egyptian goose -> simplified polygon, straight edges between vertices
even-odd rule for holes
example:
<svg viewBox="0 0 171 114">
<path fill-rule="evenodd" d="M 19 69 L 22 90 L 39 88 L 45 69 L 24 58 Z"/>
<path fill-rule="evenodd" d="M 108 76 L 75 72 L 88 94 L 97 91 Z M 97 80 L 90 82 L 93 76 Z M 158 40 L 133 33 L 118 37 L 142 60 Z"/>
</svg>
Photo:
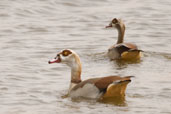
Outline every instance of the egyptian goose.
<svg viewBox="0 0 171 114">
<path fill-rule="evenodd" d="M 118 38 L 117 43 L 112 46 L 108 49 L 108 54 L 109 58 L 113 60 L 118 59 L 129 60 L 133 60 L 140 59 L 141 55 L 141 53 L 142 51 L 138 49 L 138 48 L 135 44 L 129 43 L 123 43 L 124 39 L 125 27 L 125 25 L 121 19 L 114 18 L 106 28 L 110 28 L 112 27 L 117 29 L 118 31 Z"/>
<path fill-rule="evenodd" d="M 56 63 L 63 63 L 71 67 L 71 81 L 69 89 L 68 94 L 71 98 L 79 97 L 92 98 L 104 98 L 118 96 L 124 96 L 127 85 L 131 80 L 131 76 L 122 77 L 118 76 L 114 76 L 102 77 L 88 79 L 84 81 L 81 80 L 81 72 L 82 68 L 80 59 L 77 53 L 76 53 L 72 50 L 68 49 L 64 49 L 66 50 L 63 50 L 59 53 L 57 55 L 54 59 L 49 61 L 49 64 Z"/>
</svg>

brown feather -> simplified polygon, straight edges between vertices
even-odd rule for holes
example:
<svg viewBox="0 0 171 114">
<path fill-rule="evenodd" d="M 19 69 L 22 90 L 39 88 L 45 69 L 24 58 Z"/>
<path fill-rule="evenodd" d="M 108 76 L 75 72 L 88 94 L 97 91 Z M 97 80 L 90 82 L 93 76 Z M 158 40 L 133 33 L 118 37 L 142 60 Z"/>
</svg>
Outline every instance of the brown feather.
<svg viewBox="0 0 171 114">
<path fill-rule="evenodd" d="M 128 84 L 128 82 L 129 84 L 131 80 L 124 80 L 126 81 L 122 81 L 120 82 L 115 84 L 111 84 L 107 89 L 104 95 L 103 96 L 103 100 L 105 98 L 116 97 L 121 96 L 119 97 L 124 97 L 125 95 L 125 91 Z"/>
<path fill-rule="evenodd" d="M 109 85 L 115 81 L 120 80 L 120 81 L 124 81 L 129 80 L 129 81 L 132 79 L 129 79 L 133 76 L 122 77 L 118 76 L 108 76 L 108 77 L 94 78 L 89 79 L 81 82 L 73 88 L 73 90 L 77 90 L 78 88 L 82 88 L 85 84 L 89 83 L 93 84 L 101 91 L 105 91 Z"/>
<path fill-rule="evenodd" d="M 131 49 L 138 49 L 137 46 L 137 45 L 130 43 L 123 43 L 124 45 Z"/>
<path fill-rule="evenodd" d="M 110 76 L 108 77 L 104 77 L 99 79 L 95 84 L 96 87 L 100 89 L 98 90 L 102 90 L 100 91 L 107 89 L 108 86 L 112 83 L 118 80 L 123 81 L 129 80 L 130 82 L 131 78 L 130 80 L 131 76 L 124 77 L 116 76 Z"/>
</svg>

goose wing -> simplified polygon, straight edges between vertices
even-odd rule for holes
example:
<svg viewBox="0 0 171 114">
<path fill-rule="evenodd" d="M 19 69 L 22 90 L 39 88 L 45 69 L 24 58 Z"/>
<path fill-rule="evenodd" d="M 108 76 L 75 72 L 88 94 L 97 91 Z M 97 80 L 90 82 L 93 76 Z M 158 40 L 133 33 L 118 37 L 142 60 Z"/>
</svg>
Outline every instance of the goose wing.
<svg viewBox="0 0 171 114">
<path fill-rule="evenodd" d="M 107 76 L 109 77 L 94 78 L 83 81 L 74 87 L 73 90 L 76 90 L 83 87 L 87 84 L 92 84 L 96 86 L 99 90 L 101 92 L 105 92 L 109 85 L 113 83 L 118 82 L 131 81 L 131 77 L 134 77 L 132 76 L 121 77 L 119 76 Z"/>
<path fill-rule="evenodd" d="M 122 44 L 117 44 L 114 46 L 117 51 L 121 54 L 124 52 L 129 51 L 137 51 L 138 49 L 136 45 L 135 44 L 127 43 L 120 43 Z"/>
</svg>

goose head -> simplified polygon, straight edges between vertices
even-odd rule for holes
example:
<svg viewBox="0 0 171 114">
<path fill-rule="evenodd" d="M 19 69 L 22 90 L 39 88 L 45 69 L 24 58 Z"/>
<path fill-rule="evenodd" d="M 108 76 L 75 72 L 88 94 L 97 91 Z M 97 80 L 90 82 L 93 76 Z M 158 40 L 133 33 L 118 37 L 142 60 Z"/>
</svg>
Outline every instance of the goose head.
<svg viewBox="0 0 171 114">
<path fill-rule="evenodd" d="M 110 27 L 117 28 L 124 25 L 121 19 L 114 18 L 109 24 L 109 25 L 105 27 L 107 28 L 112 28 Z"/>
<path fill-rule="evenodd" d="M 73 67 L 78 64 L 81 65 L 80 59 L 78 55 L 72 50 L 68 49 L 65 49 L 63 50 L 57 54 L 55 58 L 51 60 L 49 60 L 49 64 L 56 63 L 63 63 L 69 66 L 69 67 Z"/>
</svg>

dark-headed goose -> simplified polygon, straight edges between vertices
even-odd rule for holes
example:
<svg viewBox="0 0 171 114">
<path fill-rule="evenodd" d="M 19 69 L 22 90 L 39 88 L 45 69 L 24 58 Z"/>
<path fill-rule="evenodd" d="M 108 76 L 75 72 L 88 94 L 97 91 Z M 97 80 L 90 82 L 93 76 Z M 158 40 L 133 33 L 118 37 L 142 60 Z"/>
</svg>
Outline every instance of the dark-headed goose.
<svg viewBox="0 0 171 114">
<path fill-rule="evenodd" d="M 69 96 L 72 97 L 76 97 L 95 98 L 105 98 L 119 96 L 124 96 L 127 85 L 131 80 L 130 78 L 133 76 L 119 77 L 121 76 L 113 76 L 101 77 L 93 78 L 82 81 L 81 78 L 81 68 L 82 70 L 80 59 L 78 55 L 73 51 L 69 49 L 64 49 L 66 50 L 63 50 L 59 53 L 57 55 L 54 59 L 49 61 L 49 64 L 56 63 L 63 63 L 67 65 L 71 68 L 71 80 L 70 87 L 68 93 Z"/>
<path fill-rule="evenodd" d="M 117 59 L 132 60 L 139 59 L 141 56 L 141 50 L 139 50 L 137 46 L 134 44 L 130 43 L 126 43 L 122 42 L 124 41 L 125 25 L 121 19 L 114 18 L 106 28 L 110 28 L 112 27 L 117 29 L 118 31 L 118 39 L 116 44 L 112 46 L 108 49 L 108 55 L 110 59 Z"/>
</svg>

